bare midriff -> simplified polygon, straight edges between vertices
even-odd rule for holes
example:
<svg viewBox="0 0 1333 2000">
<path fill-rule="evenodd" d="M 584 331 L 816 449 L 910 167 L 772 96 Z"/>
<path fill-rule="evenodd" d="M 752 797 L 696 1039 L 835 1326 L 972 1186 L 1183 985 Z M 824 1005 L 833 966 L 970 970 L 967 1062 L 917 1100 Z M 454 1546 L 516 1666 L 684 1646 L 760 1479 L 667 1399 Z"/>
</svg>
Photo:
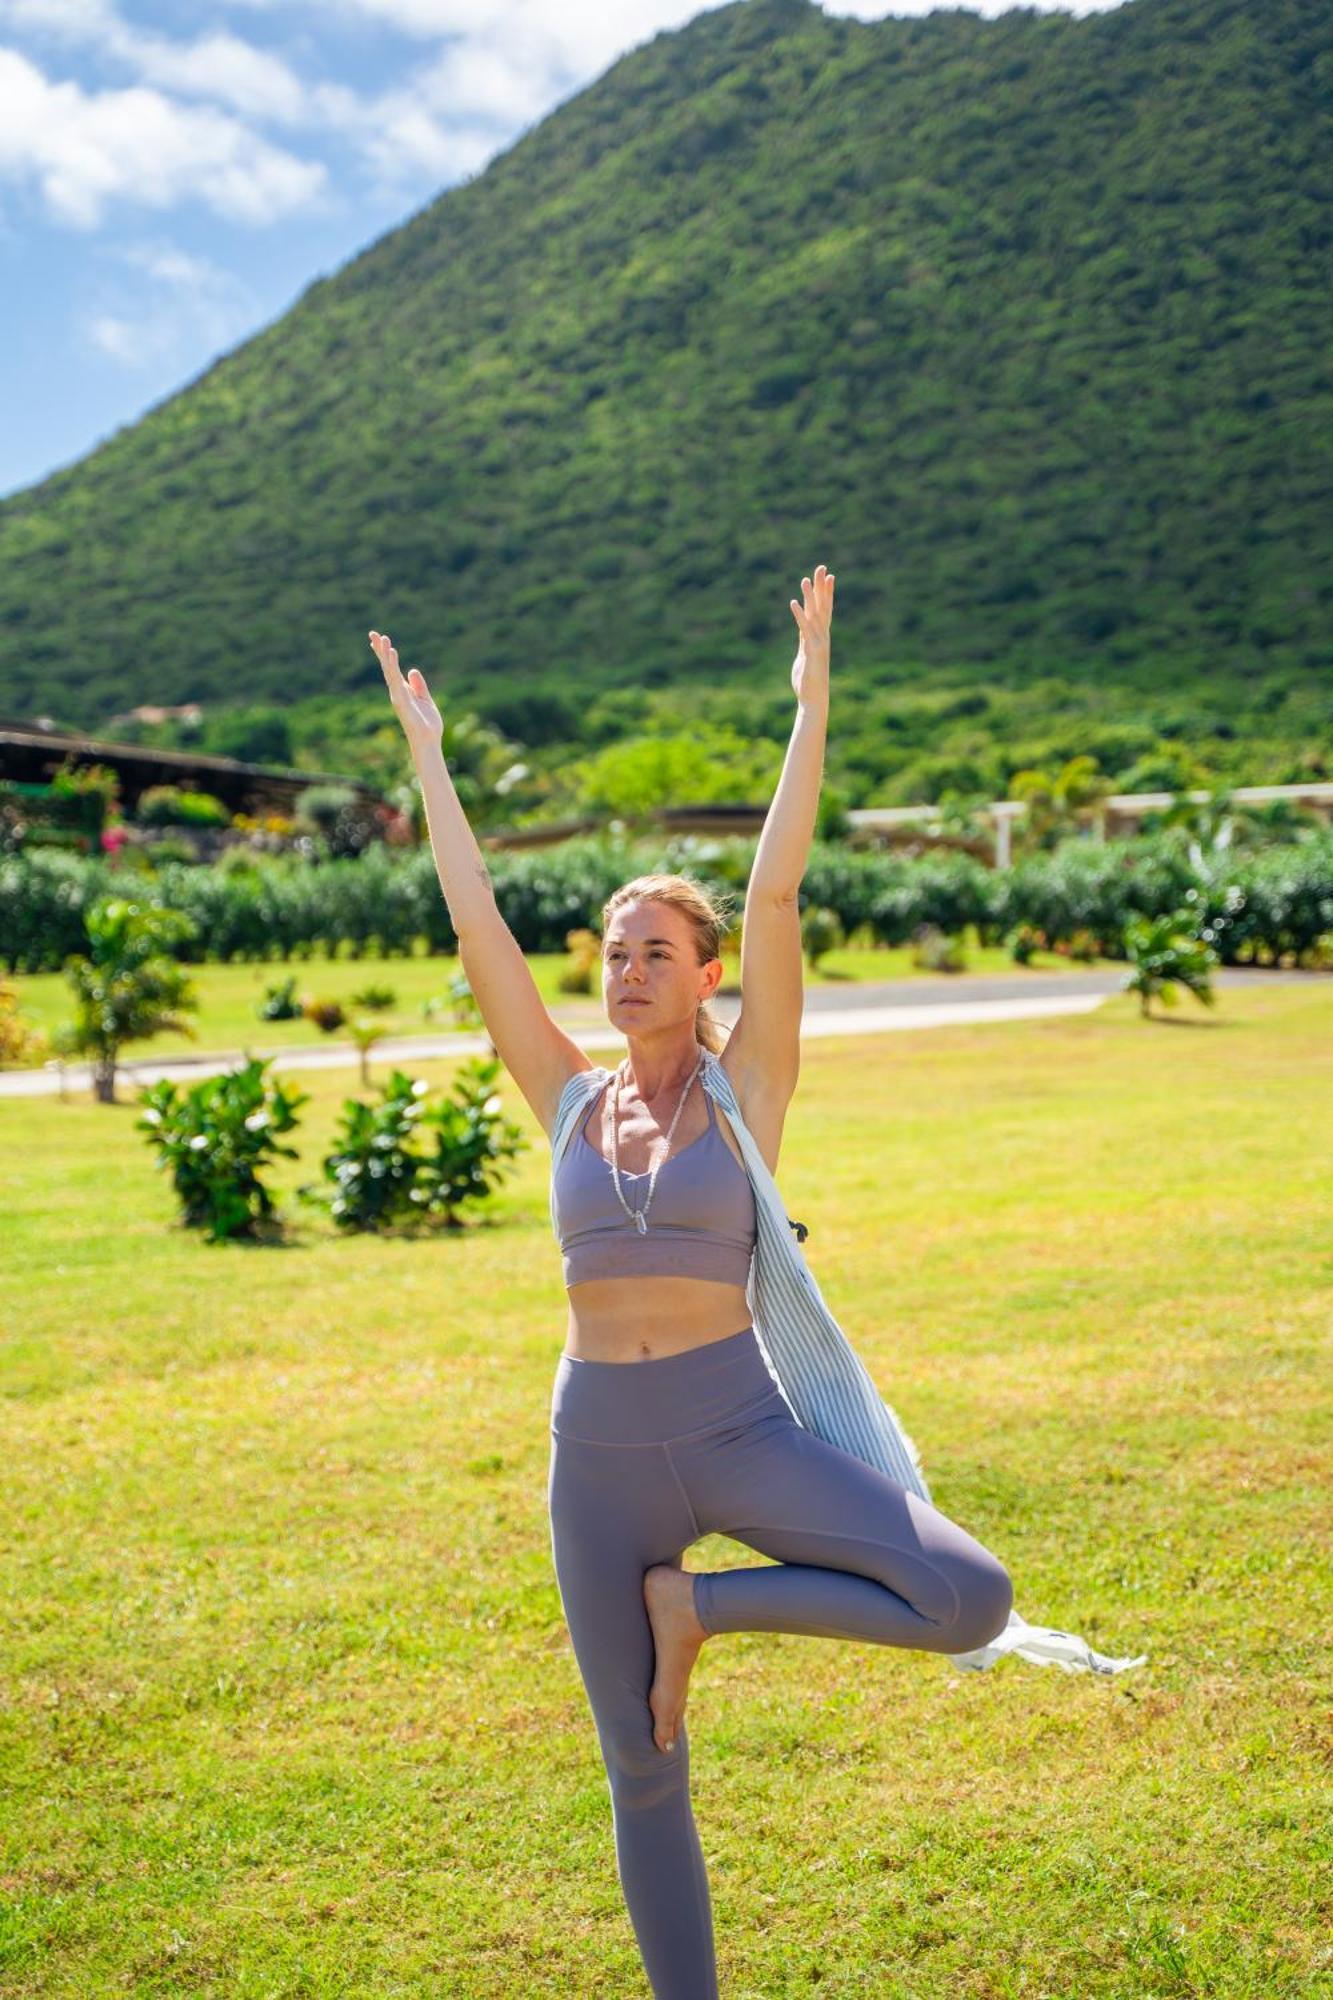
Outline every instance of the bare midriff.
<svg viewBox="0 0 1333 2000">
<path fill-rule="evenodd" d="M 730 1337 L 753 1324 L 744 1287 L 695 1277 L 646 1275 L 634 1278 L 599 1278 L 568 1287 L 569 1314 L 565 1353 L 580 1359 L 624 1363 L 667 1357 Z"/>
</svg>

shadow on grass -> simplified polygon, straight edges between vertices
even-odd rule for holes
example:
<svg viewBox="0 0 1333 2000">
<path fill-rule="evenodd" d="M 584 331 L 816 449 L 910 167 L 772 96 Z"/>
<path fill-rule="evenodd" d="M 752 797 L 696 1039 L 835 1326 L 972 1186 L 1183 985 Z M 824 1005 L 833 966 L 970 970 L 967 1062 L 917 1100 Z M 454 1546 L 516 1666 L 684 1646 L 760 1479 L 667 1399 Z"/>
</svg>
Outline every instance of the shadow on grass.
<svg viewBox="0 0 1333 2000">
<path fill-rule="evenodd" d="M 1227 1030 L 1236 1028 L 1239 1024 L 1233 1021 L 1214 1018 L 1180 1017 L 1156 1014 L 1138 1016 L 1147 1025 L 1190 1030 Z"/>
</svg>

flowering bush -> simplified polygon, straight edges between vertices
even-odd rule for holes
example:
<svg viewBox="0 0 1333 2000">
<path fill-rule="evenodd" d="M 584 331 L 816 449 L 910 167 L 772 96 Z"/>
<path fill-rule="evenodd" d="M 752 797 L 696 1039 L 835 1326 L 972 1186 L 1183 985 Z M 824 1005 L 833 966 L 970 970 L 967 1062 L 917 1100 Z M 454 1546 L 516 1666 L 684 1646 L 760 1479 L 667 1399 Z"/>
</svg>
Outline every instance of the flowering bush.
<svg viewBox="0 0 1333 2000">
<path fill-rule="evenodd" d="M 297 1157 L 296 1149 L 277 1140 L 296 1124 L 296 1111 L 308 1097 L 265 1075 L 269 1061 L 253 1058 L 238 1069 L 206 1078 L 185 1092 L 166 1078 L 141 1090 L 138 1101 L 143 1110 L 135 1125 L 158 1150 L 157 1168 L 170 1171 L 187 1226 L 204 1228 L 210 1241 L 259 1234 L 275 1213 L 275 1201 L 259 1175 L 275 1156 Z"/>
<path fill-rule="evenodd" d="M 32 1064 L 45 1059 L 49 1046 L 49 1038 L 44 1031 L 26 1022 L 19 1011 L 16 989 L 11 981 L 0 977 L 0 1067 Z"/>
<path fill-rule="evenodd" d="M 431 1219 L 460 1227 L 459 1208 L 487 1197 L 501 1178 L 502 1164 L 525 1146 L 520 1127 L 501 1116 L 501 1099 L 492 1089 L 501 1066 L 497 1059 L 474 1058 L 456 1071 L 453 1097 L 428 1112 L 423 1103 L 430 1086 L 395 1069 L 374 1105 L 347 1099 L 333 1148 L 322 1162 L 322 1176 L 332 1184 L 331 1193 L 312 1184 L 301 1187 L 300 1198 L 327 1206 L 334 1221 L 343 1229 L 373 1230 Z M 433 1151 L 421 1151 L 411 1142 L 428 1128 L 434 1140 Z"/>
<path fill-rule="evenodd" d="M 341 1004 L 335 998 L 304 996 L 302 1003 L 302 1014 L 325 1033 L 331 1033 L 344 1024 L 346 1016 Z"/>
</svg>

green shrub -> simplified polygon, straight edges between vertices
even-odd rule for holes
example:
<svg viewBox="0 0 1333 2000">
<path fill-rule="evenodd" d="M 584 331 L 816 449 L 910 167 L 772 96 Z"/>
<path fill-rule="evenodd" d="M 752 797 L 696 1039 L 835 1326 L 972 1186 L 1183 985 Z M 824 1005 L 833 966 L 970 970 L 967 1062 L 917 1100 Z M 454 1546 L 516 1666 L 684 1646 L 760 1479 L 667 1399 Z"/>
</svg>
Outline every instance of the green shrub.
<svg viewBox="0 0 1333 2000">
<path fill-rule="evenodd" d="M 879 867 L 872 874 L 868 917 L 878 942 L 890 946 L 908 944 L 921 924 L 930 924 L 946 935 L 960 934 L 969 925 L 984 926 L 990 918 L 994 879 L 991 869 L 969 855 L 946 852 L 916 861 L 896 856 L 875 857 Z"/>
<path fill-rule="evenodd" d="M 1043 933 L 1048 950 L 1082 930 L 1090 932 L 1110 948 L 1109 956 L 1118 952 L 1125 921 L 1131 916 L 1156 914 L 1177 908 L 1194 875 L 1180 842 L 1164 840 L 1150 843 L 1067 841 L 1052 852 L 1023 857 L 1009 870 L 991 877 L 987 898 L 989 921 L 1006 933 L 1024 923 Z"/>
<path fill-rule="evenodd" d="M 170 862 L 189 867 L 197 864 L 197 858 L 194 848 L 184 839 L 170 836 L 148 843 L 145 850 L 147 858 L 155 868 Z"/>
<path fill-rule="evenodd" d="M 229 827 L 232 819 L 231 808 L 222 800 L 207 792 L 182 789 L 177 802 L 178 823 L 199 828 Z"/>
<path fill-rule="evenodd" d="M 185 789 L 169 784 L 147 788 L 140 796 L 134 816 L 141 826 L 185 825 L 199 827 L 228 827 L 231 822 L 231 809 L 214 795 L 202 791 Z"/>
<path fill-rule="evenodd" d="M 44 1059 L 49 1051 L 49 1038 L 45 1031 L 26 1021 L 19 1010 L 17 993 L 11 981 L 0 977 L 0 1066 L 30 1066 Z"/>
<path fill-rule="evenodd" d="M 1027 965 L 1036 951 L 1046 949 L 1046 939 L 1044 933 L 1030 923 L 1020 923 L 1005 936 L 1004 944 L 1014 962 L 1021 965 Z"/>
<path fill-rule="evenodd" d="M 1321 839 L 1281 844 L 1233 859 L 1226 871 L 1196 885 L 1200 932 L 1206 939 L 1211 930 L 1224 962 L 1278 963 L 1287 958 L 1298 964 L 1314 962 L 1321 939 L 1333 937 L 1333 832 Z"/>
<path fill-rule="evenodd" d="M 297 975 L 291 975 L 285 980 L 266 986 L 264 997 L 256 1009 L 257 1017 L 262 1020 L 272 1021 L 302 1018 L 303 1006 L 296 996 Z"/>
<path fill-rule="evenodd" d="M 369 1012 L 384 1012 L 392 1009 L 397 1005 L 398 997 L 396 990 L 388 985 L 369 984 L 351 995 L 352 1004 Z"/>
<path fill-rule="evenodd" d="M 185 1092 L 166 1078 L 139 1091 L 140 1116 L 135 1122 L 158 1152 L 157 1169 L 170 1171 L 187 1227 L 202 1227 L 211 1241 L 261 1234 L 275 1213 L 275 1202 L 259 1175 L 275 1156 L 297 1157 L 296 1149 L 279 1143 L 278 1135 L 290 1131 L 307 1096 L 265 1075 L 269 1061 L 253 1058 L 237 1069 L 203 1079 Z"/>
<path fill-rule="evenodd" d="M 965 971 L 966 957 L 961 938 L 949 936 L 934 925 L 927 924 L 919 927 L 915 934 L 911 961 L 917 967 L 931 971 L 950 973 Z"/>
<path fill-rule="evenodd" d="M 58 971 L 67 955 L 85 948 L 84 913 L 113 883 L 106 860 L 49 850 L 34 851 L 29 847 L 22 852 L 0 855 L 0 960 L 9 970 L 23 972 Z"/>
<path fill-rule="evenodd" d="M 1053 948 L 1056 954 L 1080 963 L 1092 963 L 1102 955 L 1100 940 L 1090 929 L 1083 927 L 1074 930 L 1067 938 L 1059 940 Z"/>
<path fill-rule="evenodd" d="M 375 807 L 350 785 L 327 783 L 307 786 L 297 801 L 297 822 L 315 828 L 332 858 L 339 859 L 357 856 L 370 845 L 377 831 Z"/>
<path fill-rule="evenodd" d="M 119 775 L 112 767 L 95 762 L 83 765 L 71 752 L 51 777 L 50 790 L 52 801 L 61 800 L 90 809 L 95 829 L 99 831 L 119 805 L 121 790 Z"/>
<path fill-rule="evenodd" d="M 601 939 L 595 931 L 588 927 L 570 931 L 566 939 L 566 947 L 571 955 L 571 962 L 557 973 L 557 986 L 560 991 L 573 994 L 592 994 L 601 951 Z"/>
<path fill-rule="evenodd" d="M 332 1033 L 342 1026 L 346 1018 L 345 1012 L 339 1001 L 331 997 L 317 997 L 307 996 L 303 1001 L 301 1010 L 304 1016 L 325 1033 Z"/>
<path fill-rule="evenodd" d="M 89 767 L 93 782 L 81 784 L 79 774 L 67 766 L 61 782 L 44 785 L 0 778 L 0 850 L 16 852 L 49 846 L 87 853 L 96 846 L 99 836 L 118 800 L 118 782 L 111 773 L 109 790 L 101 766 Z"/>
<path fill-rule="evenodd" d="M 303 1199 L 325 1205 L 341 1229 L 376 1230 L 442 1220 L 446 1226 L 461 1226 L 458 1209 L 486 1198 L 502 1177 L 501 1164 L 525 1146 L 520 1127 L 501 1116 L 501 1100 L 492 1087 L 501 1067 L 497 1059 L 477 1059 L 460 1066 L 454 1082 L 455 1095 L 428 1112 L 422 1102 L 430 1086 L 396 1069 L 382 1087 L 378 1103 L 346 1100 L 333 1148 L 322 1161 L 322 1176 L 332 1184 L 331 1194 L 311 1183 L 300 1190 Z M 412 1140 L 429 1135 L 434 1145 L 424 1152 Z"/>
<path fill-rule="evenodd" d="M 390 1226 L 419 1211 L 412 1199 L 420 1158 L 411 1145 L 429 1085 L 395 1070 L 382 1088 L 379 1102 L 367 1105 L 354 1099 L 345 1100 L 333 1148 L 321 1162 L 322 1175 L 334 1185 L 330 1194 L 307 1183 L 300 1191 L 303 1200 L 324 1203 L 338 1227 L 349 1230 L 374 1230 Z"/>
<path fill-rule="evenodd" d="M 844 928 L 836 910 L 823 905 L 810 905 L 800 912 L 800 930 L 803 952 L 808 963 L 814 968 L 820 958 L 844 943 Z"/>
<path fill-rule="evenodd" d="M 422 1125 L 428 1128 L 434 1147 L 419 1167 L 414 1197 L 422 1212 L 454 1226 L 459 1221 L 456 1212 L 462 1205 L 484 1200 L 503 1179 L 503 1162 L 517 1156 L 527 1145 L 520 1126 L 502 1117 L 502 1100 L 493 1088 L 502 1066 L 497 1058 L 477 1058 L 461 1066 L 455 1077 L 454 1094 L 423 1114 Z"/>
<path fill-rule="evenodd" d="M 969 854 L 933 854 L 918 860 L 815 841 L 801 887 L 801 905 L 835 910 L 846 934 L 869 935 L 878 945 L 905 945 L 922 922 L 955 936 L 972 924 L 983 942 L 999 941 L 1025 924 L 1043 933 L 1049 947 L 1086 929 L 1109 956 L 1123 955 L 1122 927 L 1129 916 L 1170 914 L 1197 887 L 1205 919 L 1228 917 L 1215 942 L 1224 962 L 1310 961 L 1333 930 L 1333 830 L 1310 831 L 1196 866 L 1186 828 L 1148 838 L 1103 843 L 1080 838 L 996 872 Z M 197 926 L 197 941 L 181 946 L 182 958 L 226 961 L 411 952 L 453 953 L 458 948 L 429 849 L 403 854 L 375 843 L 357 858 L 312 863 L 298 855 L 275 857 L 258 870 L 164 863 L 151 884 L 152 901 L 187 912 Z M 490 863 L 501 913 L 524 952 L 564 952 L 570 931 L 596 927 L 604 898 L 630 876 L 661 864 L 689 871 L 719 895 L 743 895 L 755 842 L 696 838 L 630 845 L 603 835 L 544 851 L 496 855 Z M 101 857 L 25 849 L 0 855 L 0 963 L 20 972 L 58 969 L 65 955 L 82 947 L 82 909 L 118 880 Z"/>
<path fill-rule="evenodd" d="M 453 1022 L 456 1027 L 468 1029 L 479 1028 L 484 1025 L 484 1019 L 466 974 L 461 971 L 450 980 L 448 988 L 448 997 Z"/>
<path fill-rule="evenodd" d="M 256 876 L 264 864 L 260 851 L 245 844 L 239 843 L 223 849 L 212 864 L 223 878 L 241 875 Z"/>
</svg>

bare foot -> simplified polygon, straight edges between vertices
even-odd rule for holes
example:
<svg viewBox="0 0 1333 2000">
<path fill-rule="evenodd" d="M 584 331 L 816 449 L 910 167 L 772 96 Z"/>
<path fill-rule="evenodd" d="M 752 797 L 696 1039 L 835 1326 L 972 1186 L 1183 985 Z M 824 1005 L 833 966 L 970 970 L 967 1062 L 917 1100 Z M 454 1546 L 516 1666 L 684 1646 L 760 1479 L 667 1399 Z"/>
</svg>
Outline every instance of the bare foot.
<svg viewBox="0 0 1333 2000">
<path fill-rule="evenodd" d="M 645 1571 L 643 1593 L 652 1628 L 656 1656 L 655 1675 L 648 1699 L 654 1722 L 654 1740 L 661 1751 L 671 1750 L 683 1717 L 690 1673 L 705 1640 L 710 1636 L 697 1618 L 694 1608 L 693 1574 L 671 1564 L 657 1564 Z"/>
</svg>

